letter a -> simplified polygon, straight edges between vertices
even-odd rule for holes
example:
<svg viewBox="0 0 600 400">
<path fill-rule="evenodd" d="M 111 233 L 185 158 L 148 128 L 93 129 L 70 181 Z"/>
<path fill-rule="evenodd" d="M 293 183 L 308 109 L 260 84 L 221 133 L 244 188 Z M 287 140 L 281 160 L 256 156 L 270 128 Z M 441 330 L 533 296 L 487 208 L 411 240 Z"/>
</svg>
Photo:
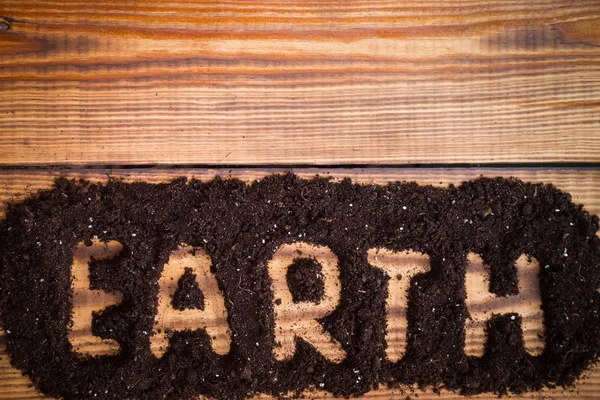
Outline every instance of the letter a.
<svg viewBox="0 0 600 400">
<path fill-rule="evenodd" d="M 167 349 L 168 343 L 167 330 L 190 330 L 205 329 L 210 338 L 213 350 L 220 355 L 226 354 L 230 351 L 231 337 L 227 320 L 227 313 L 223 296 L 219 290 L 216 278 L 210 271 L 211 259 L 202 249 L 192 247 L 184 244 L 179 246 L 177 250 L 172 253 L 167 264 L 165 265 L 159 281 L 159 297 L 154 329 L 151 339 L 151 350 L 156 357 L 161 357 Z M 190 268 L 196 276 L 196 282 L 204 296 L 204 310 L 188 309 L 182 311 L 175 309 L 172 305 L 172 299 L 176 292 L 179 279 L 185 272 L 185 268 Z"/>
</svg>

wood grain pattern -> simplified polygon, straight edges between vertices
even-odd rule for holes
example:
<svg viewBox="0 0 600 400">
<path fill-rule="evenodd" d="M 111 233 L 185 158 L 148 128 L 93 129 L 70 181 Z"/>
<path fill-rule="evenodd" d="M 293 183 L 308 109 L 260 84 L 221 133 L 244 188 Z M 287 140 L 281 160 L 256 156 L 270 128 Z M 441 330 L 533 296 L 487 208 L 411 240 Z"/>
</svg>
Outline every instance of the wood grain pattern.
<svg viewBox="0 0 600 400">
<path fill-rule="evenodd" d="M 589 212 L 600 215 L 600 170 L 534 170 L 530 169 L 514 170 L 493 169 L 479 170 L 453 169 L 344 169 L 329 171 L 322 169 L 301 169 L 294 171 L 307 179 L 317 174 L 330 176 L 336 179 L 348 177 L 365 184 L 377 183 L 382 184 L 388 181 L 406 180 L 443 187 L 451 183 L 457 184 L 463 181 L 481 176 L 516 176 L 526 181 L 552 183 L 558 187 L 571 193 L 575 202 L 583 204 Z M 226 177 L 235 177 L 248 181 L 261 178 L 268 174 L 282 171 L 273 169 L 255 170 L 201 170 L 197 169 L 163 170 L 83 170 L 49 171 L 35 170 L 25 171 L 17 170 L 0 172 L 0 218 L 6 209 L 6 202 L 20 199 L 40 189 L 50 187 L 54 177 L 61 175 L 73 177 L 83 177 L 98 181 L 106 181 L 108 176 L 121 177 L 129 181 L 142 180 L 152 182 L 164 182 L 179 176 L 186 176 L 206 180 L 211 179 L 217 174 Z M 0 330 L 0 399 L 32 399 L 43 398 L 30 387 L 31 383 L 18 372 L 10 366 L 8 358 L 5 353 L 5 333 Z M 600 391 L 600 367 L 596 367 L 572 390 L 555 389 L 519 396 L 511 396 L 519 399 L 544 398 L 595 399 Z M 411 393 L 410 389 L 398 390 L 381 389 L 367 394 L 365 398 L 378 399 L 402 398 Z M 422 399 L 463 399 L 458 395 L 443 391 L 441 397 L 429 391 L 423 393 L 416 391 Z M 334 398 L 323 392 L 308 393 L 309 398 Z M 496 396 L 487 394 L 475 397 L 479 399 L 496 399 Z M 536 335 L 532 330 L 524 333 L 526 337 Z M 528 305 L 523 303 L 522 312 L 526 314 Z M 263 399 L 269 398 L 265 396 L 256 396 Z"/>
<path fill-rule="evenodd" d="M 459 1 L 327 0 L 323 1 L 159 0 L 131 1 L 103 0 L 92 5 L 81 0 L 3 0 L 0 4 L 0 17 L 11 29 L 0 31 L 0 165 L 94 164 L 326 164 L 361 163 L 380 164 L 522 162 L 599 162 L 600 158 L 600 3 L 596 0 L 515 0 Z"/>
</svg>

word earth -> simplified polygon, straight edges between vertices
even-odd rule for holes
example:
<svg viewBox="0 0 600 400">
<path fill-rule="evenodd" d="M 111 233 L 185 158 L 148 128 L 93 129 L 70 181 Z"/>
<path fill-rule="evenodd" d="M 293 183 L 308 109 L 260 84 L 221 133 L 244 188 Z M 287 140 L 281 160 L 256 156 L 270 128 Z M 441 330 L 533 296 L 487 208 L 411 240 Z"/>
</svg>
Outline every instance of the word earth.
<svg viewBox="0 0 600 400">
<path fill-rule="evenodd" d="M 337 257 L 329 248 L 302 242 L 281 245 L 267 264 L 274 298 L 275 346 L 273 350 L 275 359 L 280 361 L 292 358 L 295 352 L 295 339 L 301 339 L 311 345 L 331 362 L 339 363 L 347 357 L 341 343 L 335 339 L 319 324 L 319 320 L 331 314 L 340 304 L 341 287 Z M 227 322 L 226 301 L 211 270 L 212 262 L 201 247 L 195 248 L 184 244 L 171 254 L 159 280 L 158 306 L 155 315 L 154 329 L 150 334 L 150 346 L 155 357 L 162 357 L 167 349 L 169 337 L 176 331 L 204 329 L 209 335 L 214 352 L 223 356 L 231 350 L 231 334 Z M 515 266 L 518 271 L 518 294 L 500 297 L 488 292 L 486 281 L 490 280 L 480 256 L 470 252 L 466 275 L 466 308 L 469 316 L 466 326 L 465 354 L 480 357 L 484 352 L 484 325 L 491 317 L 493 312 L 518 314 L 510 317 L 514 321 L 520 313 L 526 351 L 538 356 L 543 350 L 543 326 L 538 276 L 540 263 L 525 256 L 518 258 Z M 80 333 L 92 334 L 93 313 L 102 312 L 107 306 L 116 305 L 124 298 L 121 294 L 110 294 L 100 290 L 91 290 L 89 266 L 91 260 L 103 260 L 117 257 L 123 250 L 123 246 L 115 240 L 104 244 L 94 240 L 88 247 L 84 242 L 76 247 L 72 269 L 73 306 L 75 311 L 74 325 L 70 332 L 70 341 L 80 352 L 92 355 L 117 353 L 119 346 L 118 341 L 94 339 Z M 386 307 L 386 351 L 388 360 L 396 362 L 404 355 L 408 330 L 407 311 L 411 279 L 416 275 L 430 272 L 429 256 L 414 252 L 395 252 L 384 249 L 372 249 L 367 252 L 369 264 L 385 272 L 387 285 L 381 289 L 387 292 Z M 287 278 L 290 266 L 302 259 L 314 260 L 321 269 L 315 274 L 325 288 L 322 296 L 311 301 L 295 301 Z M 202 303 L 186 309 L 178 309 L 174 300 L 186 274 L 190 274 L 201 293 Z M 299 270 L 300 276 L 307 275 L 307 271 Z"/>
</svg>

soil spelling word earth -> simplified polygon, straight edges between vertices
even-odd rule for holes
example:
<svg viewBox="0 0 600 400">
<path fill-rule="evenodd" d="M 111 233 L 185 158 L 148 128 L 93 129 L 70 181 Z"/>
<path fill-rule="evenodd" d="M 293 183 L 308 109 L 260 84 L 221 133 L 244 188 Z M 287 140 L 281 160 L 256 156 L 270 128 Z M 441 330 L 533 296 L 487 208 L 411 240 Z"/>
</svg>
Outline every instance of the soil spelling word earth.
<svg viewBox="0 0 600 400">
<path fill-rule="evenodd" d="M 597 358 L 600 347 L 600 241 L 596 235 L 599 220 L 572 202 L 571 196 L 550 185 L 524 183 L 515 179 L 482 179 L 443 189 L 400 182 L 383 185 L 355 185 L 348 179 L 336 183 L 320 177 L 307 180 L 290 174 L 274 175 L 248 185 L 239 180 L 217 178 L 209 182 L 181 179 L 165 184 L 127 183 L 114 179 L 104 185 L 58 178 L 53 188 L 9 206 L 5 220 L 0 223 L 0 315 L 11 363 L 25 373 L 43 394 L 66 399 L 192 399 L 200 394 L 220 399 L 240 399 L 257 392 L 279 395 L 298 393 L 312 386 L 342 396 L 360 395 L 384 385 L 414 384 L 460 391 L 464 394 L 522 392 L 555 385 L 571 385 Z M 542 348 L 531 352 L 522 330 L 527 320 L 518 311 L 486 315 L 484 344 L 478 357 L 465 352 L 466 326 L 473 317 L 465 282 L 473 253 L 488 267 L 488 293 L 500 302 L 523 293 L 517 260 L 524 256 L 540 265 L 534 280 L 543 322 Z M 97 356 L 76 351 L 73 344 L 74 306 L 81 290 L 116 299 L 112 305 L 87 313 L 94 339 L 113 343 L 116 353 Z M 114 257 L 91 257 L 84 267 L 88 287 L 73 289 L 74 251 L 115 241 L 121 248 Z M 380 248 L 387 255 L 411 251 L 426 262 L 419 271 L 392 275 L 374 263 Z M 391 347 L 393 326 L 385 314 L 394 290 L 402 287 L 406 325 Z M 304 321 L 321 341 L 311 339 L 304 331 L 286 332 L 285 310 L 297 306 L 314 313 Z M 166 301 L 159 296 L 167 266 L 177 274 Z M 223 324 L 210 327 L 208 309 L 223 311 Z M 176 316 L 189 316 L 182 329 Z M 285 274 L 276 279 L 272 272 L 279 267 Z M 163 318 L 158 310 L 171 313 L 172 319 Z M 204 289 L 211 289 L 218 295 L 210 297 Z"/>
</svg>

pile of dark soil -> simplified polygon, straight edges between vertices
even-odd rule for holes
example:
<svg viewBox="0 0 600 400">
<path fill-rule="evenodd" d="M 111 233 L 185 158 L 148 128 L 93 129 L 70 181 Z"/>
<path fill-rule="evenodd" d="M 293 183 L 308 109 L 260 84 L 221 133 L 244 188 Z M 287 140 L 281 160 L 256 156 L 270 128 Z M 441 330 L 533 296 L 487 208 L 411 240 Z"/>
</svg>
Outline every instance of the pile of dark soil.
<svg viewBox="0 0 600 400">
<path fill-rule="evenodd" d="M 0 228 L 0 321 L 7 332 L 10 361 L 31 378 L 38 389 L 48 395 L 68 399 L 190 399 L 202 394 L 222 399 L 239 399 L 253 392 L 280 394 L 315 386 L 343 396 L 359 395 L 381 385 L 414 384 L 460 390 L 463 394 L 537 390 L 546 385 L 570 385 L 596 358 L 600 348 L 600 267 L 600 243 L 596 235 L 598 219 L 572 203 L 570 195 L 550 185 L 529 184 L 513 179 L 482 179 L 446 189 L 419 186 L 414 183 L 392 183 L 386 186 L 352 184 L 349 179 L 336 184 L 325 179 L 304 180 L 292 174 L 272 176 L 248 186 L 239 180 L 189 181 L 181 179 L 165 184 L 110 182 L 103 186 L 84 181 L 57 180 L 54 188 L 11 206 Z M 339 258 L 342 288 L 340 306 L 320 323 L 345 349 L 348 358 L 333 365 L 307 343 L 298 339 L 295 357 L 279 363 L 273 359 L 273 299 L 266 264 L 279 245 L 297 240 L 328 246 Z M 216 355 L 204 330 L 173 333 L 167 353 L 159 360 L 151 354 L 147 333 L 153 326 L 159 275 L 170 254 L 181 243 L 202 247 L 209 254 L 224 297 L 233 340 L 229 355 Z M 547 345 L 543 354 L 534 358 L 523 350 L 519 319 L 497 316 L 491 321 L 484 357 L 465 357 L 463 328 L 466 316 L 464 280 L 467 252 L 478 252 L 491 267 L 491 291 L 503 295 L 517 292 L 514 262 L 523 252 L 537 259 L 543 266 L 540 277 Z M 120 258 L 110 261 L 94 261 L 90 267 L 93 287 L 125 294 L 123 302 L 94 317 L 93 333 L 120 342 L 120 355 L 79 359 L 66 338 L 71 318 L 70 266 L 75 245 L 96 236 L 101 240 L 117 240 L 126 247 Z M 368 264 L 366 251 L 375 246 L 398 250 L 410 249 L 429 254 L 432 272 L 415 277 L 410 291 L 408 344 L 404 359 L 394 364 L 385 360 L 385 322 L 386 276 Z M 303 265 L 312 271 L 305 279 L 293 271 L 287 276 L 296 300 L 315 300 L 322 294 L 317 266 Z M 198 292 L 191 273 L 181 279 L 173 305 L 181 309 L 203 306 L 202 294 Z"/>
<path fill-rule="evenodd" d="M 308 301 L 318 304 L 324 295 L 324 283 L 322 277 L 322 268 L 320 264 L 314 260 L 309 258 L 298 258 L 288 267 L 288 271 L 286 276 L 288 285 L 292 294 L 292 298 L 295 303 Z"/>
<path fill-rule="evenodd" d="M 196 275 L 193 273 L 191 268 L 186 268 L 184 273 L 179 280 L 176 292 L 173 294 L 172 305 L 174 308 L 182 311 L 186 309 L 197 309 L 204 310 L 204 296 L 197 283 L 196 282 Z"/>
</svg>

